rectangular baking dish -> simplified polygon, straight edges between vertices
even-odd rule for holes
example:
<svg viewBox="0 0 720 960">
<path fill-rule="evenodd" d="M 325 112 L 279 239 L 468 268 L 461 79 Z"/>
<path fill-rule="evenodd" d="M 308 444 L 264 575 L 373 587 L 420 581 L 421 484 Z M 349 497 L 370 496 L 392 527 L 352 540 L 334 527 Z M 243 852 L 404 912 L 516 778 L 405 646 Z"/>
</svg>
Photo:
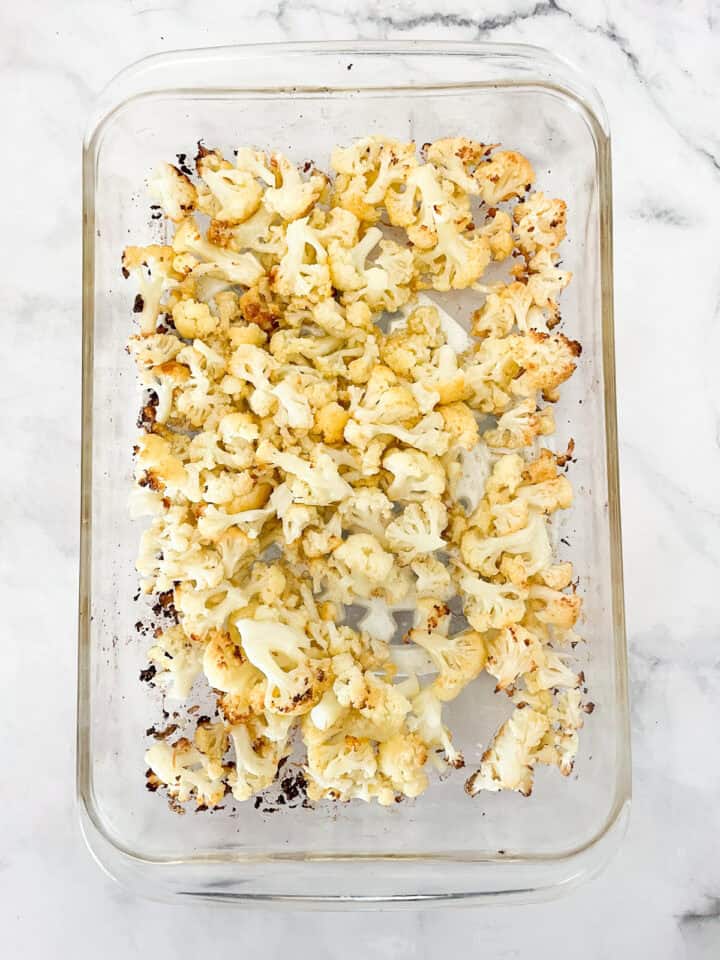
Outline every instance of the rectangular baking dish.
<svg viewBox="0 0 720 960">
<path fill-rule="evenodd" d="M 526 46 L 395 42 L 243 46 L 173 53 L 143 60 L 115 78 L 99 99 L 84 145 L 84 325 L 81 578 L 79 628 L 78 787 L 81 822 L 89 847 L 109 873 L 141 894 L 157 898 L 202 898 L 222 901 L 333 905 L 527 899 L 555 894 L 602 867 L 624 831 L 630 799 L 630 765 L 616 437 L 612 296 L 610 147 L 606 116 L 596 93 L 569 65 L 545 51 Z M 577 648 L 596 710 L 584 727 L 576 770 L 567 781 L 554 770 L 539 770 L 532 798 L 490 793 L 471 800 L 462 790 L 463 777 L 433 785 L 422 798 L 390 809 L 356 803 L 265 813 L 248 803 L 218 812 L 178 816 L 144 788 L 142 757 L 145 731 L 162 709 L 138 680 L 148 644 L 133 628 L 140 617 L 134 563 L 141 526 L 126 514 L 139 394 L 131 359 L 125 353 L 134 293 L 119 275 L 122 246 L 161 240 L 166 226 L 152 219 L 144 181 L 157 162 L 195 151 L 197 140 L 228 150 L 241 143 L 276 149 L 326 168 L 331 147 L 373 132 L 423 142 L 447 135 L 464 135 L 525 152 L 537 170 L 538 187 L 568 203 L 568 238 L 563 246 L 564 266 L 575 273 L 562 302 L 565 332 L 583 344 L 582 359 L 556 410 L 558 448 L 574 437 L 577 462 L 571 467 L 576 503 L 556 525 L 563 558 L 573 560 L 584 600 L 584 649 Z M 483 679 L 450 706 L 449 722 L 470 769 L 507 708 Z"/>
</svg>

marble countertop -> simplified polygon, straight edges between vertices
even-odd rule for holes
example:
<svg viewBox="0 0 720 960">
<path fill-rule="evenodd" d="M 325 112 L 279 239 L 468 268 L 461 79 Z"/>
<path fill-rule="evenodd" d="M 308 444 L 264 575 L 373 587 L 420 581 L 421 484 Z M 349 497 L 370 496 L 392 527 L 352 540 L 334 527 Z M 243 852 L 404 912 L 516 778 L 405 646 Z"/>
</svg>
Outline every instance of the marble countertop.
<svg viewBox="0 0 720 960">
<path fill-rule="evenodd" d="M 716 354 L 720 346 L 720 265 L 716 225 L 720 206 L 720 4 L 716 1 L 606 0 L 598 5 L 576 0 L 428 0 L 356 3 L 351 0 L 204 0 L 37 1 L 1 4 L 0 21 L 1 116 L 5 175 L 5 234 L 0 302 L 4 321 L 2 478 L 11 500 L 0 521 L 0 579 L 4 664 L 0 679 L 6 754 L 0 786 L 5 827 L 0 846 L 0 913 L 6 958 L 190 956 L 239 950 L 250 955 L 309 957 L 453 958 L 474 947 L 488 957 L 679 958 L 715 958 L 720 950 L 720 752 L 717 728 L 720 682 L 718 570 L 720 566 L 720 408 Z M 369 914 L 317 914 L 216 911 L 203 906 L 175 908 L 136 900 L 101 874 L 83 847 L 74 810 L 75 647 L 78 533 L 80 398 L 80 145 L 92 97 L 117 70 L 145 54 L 177 48 L 255 40 L 381 38 L 385 37 L 531 42 L 566 54 L 595 81 L 608 108 L 614 140 L 616 318 L 622 497 L 634 747 L 634 802 L 630 829 L 622 849 L 602 875 L 561 902 L 523 907 Z"/>
</svg>

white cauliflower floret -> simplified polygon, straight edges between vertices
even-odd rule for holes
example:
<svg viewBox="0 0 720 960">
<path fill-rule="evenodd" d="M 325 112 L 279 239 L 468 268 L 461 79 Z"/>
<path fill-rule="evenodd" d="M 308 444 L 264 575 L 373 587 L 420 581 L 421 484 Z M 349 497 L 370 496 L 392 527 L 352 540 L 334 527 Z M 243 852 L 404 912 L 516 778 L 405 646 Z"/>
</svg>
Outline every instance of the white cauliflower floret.
<svg viewBox="0 0 720 960">
<path fill-rule="evenodd" d="M 482 634 L 490 629 L 500 629 L 523 619 L 525 612 L 525 600 L 528 594 L 526 590 L 511 583 L 494 583 L 486 580 L 459 564 L 456 567 L 455 581 L 463 601 L 463 611 L 470 625 Z"/>
<path fill-rule="evenodd" d="M 540 248 L 555 249 L 566 236 L 566 203 L 558 199 L 548 199 L 543 193 L 538 191 L 530 196 L 527 201 L 517 204 L 513 212 L 516 228 L 517 241 L 522 250 L 532 254 Z"/>
<path fill-rule="evenodd" d="M 288 754 L 287 737 L 274 741 L 259 732 L 257 721 L 232 726 L 229 731 L 235 753 L 235 766 L 228 778 L 233 797 L 240 801 L 245 801 L 271 784 L 276 776 L 280 761 Z"/>
<path fill-rule="evenodd" d="M 159 202 L 165 214 L 174 222 L 180 222 L 195 209 L 197 202 L 197 191 L 189 178 L 176 167 L 168 163 L 162 163 L 148 181 L 148 191 L 153 199 Z"/>
<path fill-rule="evenodd" d="M 393 573 L 394 559 L 391 553 L 386 552 L 375 537 L 368 533 L 356 533 L 350 535 L 333 553 L 334 559 L 342 564 L 353 578 L 354 587 L 358 596 L 367 599 L 381 591 Z"/>
<path fill-rule="evenodd" d="M 174 604 L 181 620 L 184 630 L 192 637 L 204 638 L 213 627 L 220 630 L 225 628 L 231 614 L 245 607 L 249 598 L 245 590 L 226 582 L 216 589 L 200 590 L 190 583 L 181 583 L 174 589 Z"/>
<path fill-rule="evenodd" d="M 225 769 L 221 761 L 216 756 L 210 757 L 202 752 L 187 739 L 183 738 L 172 744 L 162 741 L 154 743 L 145 754 L 145 762 L 151 772 L 148 778 L 149 785 L 155 790 L 161 783 L 167 786 L 169 794 L 181 803 L 186 802 L 194 796 L 198 804 L 212 807 L 220 803 L 225 794 L 225 785 L 224 781 Z M 221 734 L 216 739 L 221 741 L 222 752 L 224 753 L 226 738 Z"/>
<path fill-rule="evenodd" d="M 542 247 L 528 261 L 527 291 L 532 298 L 532 302 L 539 308 L 549 308 L 547 312 L 553 317 L 557 311 L 556 299 L 569 283 L 572 277 L 572 272 L 560 270 L 556 265 L 559 255 L 553 250 Z"/>
<path fill-rule="evenodd" d="M 532 793 L 533 773 L 537 758 L 536 752 L 549 728 L 547 717 L 529 707 L 518 707 L 498 731 L 490 747 L 483 755 L 480 768 L 466 781 L 466 790 L 473 797 L 483 790 L 496 791 L 503 789 L 516 790 L 526 797 Z"/>
<path fill-rule="evenodd" d="M 310 404 L 303 392 L 303 386 L 301 377 L 299 373 L 289 373 L 271 391 L 277 399 L 284 418 L 288 426 L 294 429 L 308 430 L 313 426 L 314 418 Z"/>
<path fill-rule="evenodd" d="M 192 267 L 192 275 L 197 276 L 208 276 L 249 287 L 258 281 L 265 271 L 253 253 L 247 252 L 240 253 L 228 250 L 203 239 L 193 218 L 187 218 L 179 224 L 174 236 L 172 246 L 176 254 L 190 254 L 202 262 Z"/>
<path fill-rule="evenodd" d="M 486 658 L 485 642 L 482 635 L 472 630 L 467 630 L 449 637 L 441 633 L 413 630 L 410 638 L 426 651 L 438 669 L 439 674 L 430 687 L 434 693 L 442 702 L 454 699 L 466 685 L 478 676 L 485 666 Z"/>
<path fill-rule="evenodd" d="M 488 240 L 482 235 L 458 231 L 452 223 L 438 223 L 437 228 L 437 241 L 431 248 L 416 255 L 416 261 L 431 287 L 439 291 L 447 291 L 453 289 L 465 289 L 477 281 L 483 274 L 491 258 L 491 249 Z"/>
<path fill-rule="evenodd" d="M 484 144 L 473 141 L 463 137 L 453 137 L 438 140 L 429 145 L 427 151 L 426 158 L 440 170 L 444 178 L 453 182 L 461 190 L 470 195 L 477 195 L 480 191 L 478 183 L 473 174 L 479 163 L 485 159 L 491 148 Z"/>
<path fill-rule="evenodd" d="M 572 628 L 578 619 L 582 603 L 581 597 L 575 594 L 566 594 L 543 585 L 531 584 L 528 591 L 528 596 L 533 603 L 535 615 L 540 622 L 550 624 L 566 630 Z"/>
<path fill-rule="evenodd" d="M 381 541 L 385 539 L 385 532 L 393 514 L 391 500 L 380 490 L 373 487 L 361 487 L 356 489 L 344 500 L 340 503 L 338 510 L 344 529 L 354 532 L 366 532 L 371 534 Z"/>
<path fill-rule="evenodd" d="M 519 196 L 532 186 L 535 176 L 532 166 L 525 157 L 515 151 L 498 151 L 487 162 L 479 164 L 474 175 L 479 185 L 483 201 L 491 207 L 495 207 L 499 203 Z"/>
<path fill-rule="evenodd" d="M 241 617 L 233 622 L 240 637 L 243 652 L 266 678 L 265 709 L 288 716 L 307 713 L 321 697 L 327 679 L 328 661 L 318 656 L 309 638 L 279 621 L 259 621 Z"/>
<path fill-rule="evenodd" d="M 345 801 L 352 799 L 370 800 L 374 797 L 381 805 L 389 805 L 395 802 L 395 791 L 377 777 L 378 767 L 375 745 L 369 740 L 348 735 L 341 730 L 337 732 L 318 730 L 307 719 L 303 724 L 303 737 L 307 746 L 307 762 L 305 770 L 308 796 L 312 801 L 327 798 Z"/>
<path fill-rule="evenodd" d="M 342 477 L 335 462 L 327 453 L 317 452 L 312 463 L 294 454 L 289 453 L 275 452 L 270 461 L 287 475 L 287 482 L 295 502 L 318 506 L 322 506 L 345 499 L 352 494 L 352 488 Z"/>
<path fill-rule="evenodd" d="M 133 311 L 139 325 L 141 334 L 145 336 L 154 333 L 165 293 L 175 286 L 178 275 L 173 268 L 173 247 L 158 245 L 152 245 L 144 247 L 127 246 L 122 255 L 122 270 L 125 277 L 132 276 L 140 291 L 135 296 Z"/>
<path fill-rule="evenodd" d="M 189 697 L 192 686 L 202 670 L 204 644 L 188 637 L 181 626 L 174 626 L 165 630 L 156 638 L 155 642 L 148 652 L 148 659 L 155 668 L 154 681 L 161 686 L 167 697 L 176 700 L 184 700 Z"/>
<path fill-rule="evenodd" d="M 428 786 L 428 778 L 423 769 L 428 759 L 427 748 L 421 737 L 413 733 L 399 732 L 380 743 L 378 750 L 378 769 L 390 786 L 397 794 L 411 798 L 419 796 Z"/>
<path fill-rule="evenodd" d="M 531 445 L 537 436 L 547 436 L 553 433 L 555 429 L 555 425 L 552 409 L 548 407 L 538 412 L 535 399 L 531 397 L 518 403 L 499 417 L 496 427 L 484 432 L 483 439 L 490 447 L 498 447 L 508 449 L 515 449 Z"/>
<path fill-rule="evenodd" d="M 394 477 L 386 490 L 392 500 L 407 501 L 423 500 L 428 496 L 440 497 L 445 490 L 446 478 L 442 463 L 437 459 L 417 450 L 403 450 L 393 449 L 383 457 L 382 466 Z"/>
<path fill-rule="evenodd" d="M 280 153 L 272 153 L 269 166 L 275 175 L 276 184 L 265 191 L 264 202 L 267 207 L 287 221 L 294 221 L 301 217 L 305 216 L 320 196 L 327 183 L 326 177 L 321 172 L 313 171 L 307 181 L 303 180 L 298 168 Z"/>
<path fill-rule="evenodd" d="M 254 413 L 262 417 L 266 416 L 272 411 L 277 399 L 274 393 L 270 378 L 277 368 L 277 363 L 271 355 L 260 347 L 250 344 L 240 344 L 232 353 L 229 364 L 230 373 L 242 381 L 252 384 L 254 389 L 250 397 L 250 406 Z"/>
<path fill-rule="evenodd" d="M 219 322 L 218 318 L 212 314 L 208 305 L 189 298 L 185 300 L 181 300 L 174 304 L 172 311 L 173 322 L 180 336 L 187 339 L 206 338 L 217 329 Z"/>
<path fill-rule="evenodd" d="M 412 715 L 408 721 L 408 727 L 417 732 L 428 748 L 442 751 L 445 762 L 437 764 L 441 769 L 446 764 L 456 768 L 461 768 L 465 765 L 462 753 L 453 747 L 451 733 L 442 721 L 442 700 L 436 696 L 432 689 L 428 687 L 416 695 L 412 700 Z M 433 756 L 433 761 L 437 761 L 437 752 Z"/>
<path fill-rule="evenodd" d="M 215 151 L 210 151 L 202 154 L 197 161 L 198 173 L 208 187 L 213 199 L 212 215 L 217 220 L 233 224 L 247 221 L 259 208 L 263 195 L 263 190 L 251 173 L 234 168 Z"/>
<path fill-rule="evenodd" d="M 417 557 L 421 557 L 447 546 L 442 534 L 447 524 L 447 511 L 441 500 L 434 498 L 428 498 L 419 503 L 409 503 L 400 515 L 388 525 L 386 532 L 387 540 L 392 550 L 398 554 L 401 562 L 409 562 Z"/>
<path fill-rule="evenodd" d="M 517 496 L 523 500 L 529 507 L 548 514 L 552 513 L 559 509 L 566 509 L 571 506 L 573 493 L 571 484 L 563 474 L 551 479 L 532 484 L 524 484 L 517 488 Z"/>
<path fill-rule="evenodd" d="M 229 631 L 211 630 L 208 635 L 208 641 L 204 651 L 202 667 L 210 687 L 235 698 L 234 708 L 237 712 L 240 699 L 244 704 L 244 712 L 262 712 L 265 694 L 265 681 L 263 675 L 244 655 L 239 639 L 234 639 Z"/>
<path fill-rule="evenodd" d="M 418 418 L 419 411 L 411 391 L 403 384 L 399 383 L 397 376 L 389 368 L 379 365 L 372 371 L 360 403 L 352 409 L 353 416 L 357 421 L 381 424 L 389 424 Z"/>
<path fill-rule="evenodd" d="M 329 298 L 332 294 L 331 281 L 327 253 L 316 232 L 308 223 L 307 216 L 293 221 L 288 227 L 286 235 L 287 251 L 282 257 L 274 277 L 274 288 L 279 295 L 306 298 L 312 302 L 316 302 Z"/>
<path fill-rule="evenodd" d="M 416 576 L 415 591 L 418 598 L 435 598 L 440 601 L 445 601 L 449 600 L 453 592 L 451 576 L 447 567 L 434 557 L 428 556 L 414 559 L 411 564 L 411 569 Z"/>
<path fill-rule="evenodd" d="M 507 336 L 515 326 L 522 332 L 526 332 L 532 327 L 542 328 L 545 322 L 545 315 L 538 310 L 533 310 L 533 293 L 525 283 L 515 282 L 490 290 L 482 307 L 472 314 L 472 332 L 477 337 L 487 337 L 502 338 Z"/>
<path fill-rule="evenodd" d="M 463 535 L 460 546 L 463 559 L 468 566 L 486 577 L 495 576 L 498 572 L 498 565 L 501 555 L 506 553 L 522 559 L 525 576 L 532 576 L 550 563 L 552 551 L 548 538 L 545 521 L 541 515 L 533 513 L 526 528 L 504 536 L 490 537 L 484 536 L 477 530 L 472 528 Z"/>
<path fill-rule="evenodd" d="M 544 663 L 546 655 L 541 642 L 529 631 L 518 624 L 514 624 L 501 630 L 488 641 L 486 670 L 497 679 L 496 691 L 504 690 L 513 685 L 520 675 L 527 674 Z"/>
<path fill-rule="evenodd" d="M 129 338 L 128 347 L 137 365 L 140 370 L 156 367 L 173 360 L 184 346 L 183 342 L 173 334 L 153 333 L 143 336 L 133 336 Z"/>
<path fill-rule="evenodd" d="M 443 180 L 432 164 L 422 164 L 410 170 L 402 185 L 404 190 L 391 189 L 385 194 L 384 202 L 391 225 L 405 228 L 409 239 L 418 249 L 427 250 L 438 244 L 440 228 L 447 225 L 455 234 L 469 223 L 469 205 L 467 197 L 453 195 L 452 183 Z"/>
<path fill-rule="evenodd" d="M 328 247 L 330 273 L 333 285 L 345 294 L 342 300 L 349 304 L 361 299 L 373 311 L 383 310 L 395 311 L 410 298 L 409 284 L 413 274 L 413 260 L 411 252 L 388 240 L 383 240 L 383 233 L 372 226 L 354 246 L 348 247 L 337 240 L 330 240 Z M 367 262 L 369 256 L 379 243 L 380 252 L 372 263 Z"/>
<path fill-rule="evenodd" d="M 347 422 L 344 432 L 344 437 L 351 445 L 363 448 L 375 437 L 387 435 L 400 441 L 410 447 L 414 447 L 418 451 L 441 456 L 447 451 L 450 440 L 444 429 L 444 420 L 439 412 L 431 412 L 420 419 L 415 426 L 409 428 L 393 423 L 358 423 L 352 416 Z"/>
</svg>

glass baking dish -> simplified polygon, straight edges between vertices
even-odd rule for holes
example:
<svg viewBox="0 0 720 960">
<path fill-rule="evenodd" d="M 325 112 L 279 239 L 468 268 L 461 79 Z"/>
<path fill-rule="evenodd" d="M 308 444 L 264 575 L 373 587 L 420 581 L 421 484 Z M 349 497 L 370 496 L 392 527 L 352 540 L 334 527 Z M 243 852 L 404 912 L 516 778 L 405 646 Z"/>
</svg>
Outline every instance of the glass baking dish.
<svg viewBox="0 0 720 960">
<path fill-rule="evenodd" d="M 527 899 L 551 895 L 598 871 L 617 844 L 627 821 L 630 793 L 630 757 L 617 464 L 612 297 L 610 149 L 606 115 L 595 91 L 565 61 L 529 45 L 393 42 L 243 46 L 173 53 L 143 60 L 115 78 L 97 104 L 84 145 L 84 313 L 82 523 L 79 641 L 78 787 L 81 822 L 90 848 L 109 873 L 146 896 L 323 905 Z M 120 277 L 120 255 L 124 244 L 158 241 L 166 227 L 151 217 L 144 179 L 156 164 L 183 152 L 193 156 L 198 139 L 227 150 L 240 143 L 280 149 L 296 160 L 326 166 L 332 146 L 372 132 L 421 142 L 454 134 L 502 144 L 527 154 L 538 173 L 538 187 L 568 203 L 568 238 L 563 247 L 564 265 L 575 273 L 562 303 L 566 332 L 583 343 L 582 359 L 556 410 L 558 448 L 574 437 L 577 461 L 571 468 L 577 501 L 556 526 L 563 557 L 574 562 L 585 604 L 582 632 L 589 642 L 579 657 L 596 709 L 585 725 L 574 775 L 565 780 L 554 770 L 539 770 L 533 795 L 484 794 L 472 800 L 462 789 L 464 774 L 434 785 L 419 800 L 388 809 L 357 802 L 267 813 L 248 802 L 219 812 L 178 816 L 144 788 L 142 758 L 145 730 L 158 717 L 161 706 L 138 680 L 149 644 L 133 628 L 140 614 L 134 563 L 141 526 L 126 513 L 139 391 L 125 343 L 130 330 L 133 293 Z M 471 768 L 508 705 L 493 697 L 487 676 L 450 705 L 449 724 Z"/>
</svg>

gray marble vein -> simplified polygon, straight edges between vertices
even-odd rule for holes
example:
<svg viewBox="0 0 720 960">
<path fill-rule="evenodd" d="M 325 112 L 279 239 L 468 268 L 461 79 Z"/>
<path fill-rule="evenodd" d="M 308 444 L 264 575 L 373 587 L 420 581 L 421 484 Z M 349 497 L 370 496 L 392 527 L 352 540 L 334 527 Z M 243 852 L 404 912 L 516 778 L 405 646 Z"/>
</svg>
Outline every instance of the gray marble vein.
<svg viewBox="0 0 720 960">
<path fill-rule="evenodd" d="M 716 230 L 720 201 L 720 4 L 715 0 L 608 0 L 594 5 L 583 0 L 368 0 L 240 0 L 117 0 L 110 2 L 38 0 L 0 4 L 0 118 L 4 144 L 4 236 L 0 307 L 3 337 L 1 389 L 3 446 L 0 468 L 7 506 L 0 517 L 0 603 L 4 657 L 0 685 L 5 751 L 0 787 L 4 825 L 0 855 L 2 957 L 95 959 L 235 954 L 274 958 L 427 958 L 481 955 L 493 958 L 707 960 L 720 956 L 720 753 L 717 731 L 720 696 L 720 390 L 720 265 Z M 518 908 L 365 914 L 238 913 L 201 906 L 171 908 L 138 900 L 103 877 L 84 849 L 75 818 L 73 773 L 80 418 L 81 137 L 93 98 L 116 71 L 144 55 L 166 50 L 234 42 L 382 37 L 527 42 L 567 55 L 595 81 L 608 108 L 614 143 L 616 327 L 623 522 L 632 704 L 635 803 L 627 840 L 604 874 L 561 901 Z"/>
</svg>

